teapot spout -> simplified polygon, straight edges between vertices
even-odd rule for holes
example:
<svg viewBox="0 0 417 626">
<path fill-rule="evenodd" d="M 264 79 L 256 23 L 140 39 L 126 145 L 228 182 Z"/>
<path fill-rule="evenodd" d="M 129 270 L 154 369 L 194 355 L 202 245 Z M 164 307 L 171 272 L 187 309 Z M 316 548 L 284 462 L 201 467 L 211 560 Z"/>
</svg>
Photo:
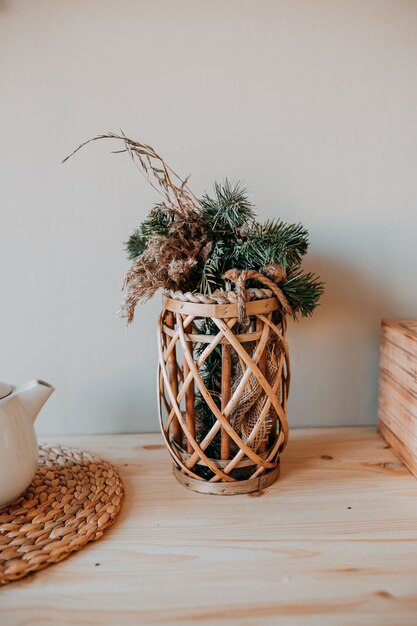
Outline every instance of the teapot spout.
<svg viewBox="0 0 417 626">
<path fill-rule="evenodd" d="M 33 380 L 20 386 L 19 385 L 15 391 L 15 395 L 18 396 L 25 408 L 26 412 L 32 420 L 34 422 L 41 409 L 55 389 L 52 385 L 42 380 Z"/>
</svg>

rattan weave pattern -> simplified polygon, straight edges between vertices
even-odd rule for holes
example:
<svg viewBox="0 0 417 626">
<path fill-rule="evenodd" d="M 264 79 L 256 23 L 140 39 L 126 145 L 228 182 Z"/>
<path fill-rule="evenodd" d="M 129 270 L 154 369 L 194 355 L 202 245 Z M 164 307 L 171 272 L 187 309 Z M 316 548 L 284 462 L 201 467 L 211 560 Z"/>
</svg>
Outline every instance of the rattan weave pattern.
<svg viewBox="0 0 417 626">
<path fill-rule="evenodd" d="M 112 465 L 81 450 L 50 445 L 41 445 L 38 470 L 31 484 L 22 496 L 12 504 L 0 509 L 0 584 L 5 584 L 64 559 L 72 553 L 82 548 L 87 542 L 97 540 L 103 535 L 103 531 L 114 522 L 123 502 L 124 492 L 121 480 Z"/>
</svg>

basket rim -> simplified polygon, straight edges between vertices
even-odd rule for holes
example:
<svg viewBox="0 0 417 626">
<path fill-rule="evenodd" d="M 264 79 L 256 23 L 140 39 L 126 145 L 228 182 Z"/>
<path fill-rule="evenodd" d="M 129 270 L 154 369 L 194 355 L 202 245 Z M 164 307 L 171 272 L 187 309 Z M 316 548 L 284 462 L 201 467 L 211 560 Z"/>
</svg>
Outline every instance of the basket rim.
<svg viewBox="0 0 417 626">
<path fill-rule="evenodd" d="M 185 301 L 173 299 L 169 296 L 163 294 L 163 312 L 168 311 L 179 314 L 186 315 L 191 315 L 197 318 L 219 318 L 223 319 L 239 317 L 239 311 L 237 302 L 232 303 L 228 302 L 223 304 L 208 304 L 200 302 Z M 281 304 L 276 296 L 272 294 L 271 297 L 248 301 L 246 305 L 246 312 L 247 316 L 256 315 L 264 315 L 271 312 L 280 310 L 284 314 Z"/>
<path fill-rule="evenodd" d="M 280 464 L 278 460 L 277 467 L 256 477 L 244 480 L 229 482 L 218 482 L 214 483 L 206 480 L 193 478 L 185 474 L 177 467 L 173 464 L 173 473 L 178 482 L 190 489 L 199 493 L 215 495 L 236 495 L 249 493 L 263 490 L 273 484 L 279 476 L 280 472 Z"/>
<path fill-rule="evenodd" d="M 237 304 L 237 293 L 233 290 L 226 290 L 218 288 L 209 295 L 196 291 L 164 290 L 162 292 L 164 297 L 174 300 L 196 304 Z M 245 292 L 248 301 L 276 298 L 271 289 L 265 288 L 248 288 Z"/>
</svg>

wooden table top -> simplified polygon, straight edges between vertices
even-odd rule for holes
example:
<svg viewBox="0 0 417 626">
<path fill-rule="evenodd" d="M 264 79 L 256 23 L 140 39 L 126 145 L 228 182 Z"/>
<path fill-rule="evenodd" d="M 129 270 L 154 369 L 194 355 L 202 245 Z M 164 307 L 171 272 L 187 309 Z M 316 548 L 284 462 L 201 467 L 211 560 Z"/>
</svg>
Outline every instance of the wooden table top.
<svg viewBox="0 0 417 626">
<path fill-rule="evenodd" d="M 159 435 L 128 435 L 54 438 L 57 443 L 84 448 L 116 464 L 125 483 L 126 497 L 119 519 L 100 541 L 89 545 L 63 562 L 0 589 L 0 626 L 139 625 L 192 625 L 261 626 L 272 625 L 415 626 L 417 622 L 417 482 L 372 427 L 293 430 L 283 458 L 281 478 L 264 493 L 225 497 L 196 494 L 179 485 L 171 474 L 170 460 Z"/>
</svg>

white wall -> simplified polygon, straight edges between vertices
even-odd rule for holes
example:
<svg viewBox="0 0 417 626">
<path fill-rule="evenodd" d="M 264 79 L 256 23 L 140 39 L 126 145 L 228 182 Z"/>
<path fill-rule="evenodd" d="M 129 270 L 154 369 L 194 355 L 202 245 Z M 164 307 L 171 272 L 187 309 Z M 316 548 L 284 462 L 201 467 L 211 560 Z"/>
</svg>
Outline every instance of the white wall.
<svg viewBox="0 0 417 626">
<path fill-rule="evenodd" d="M 279 216 L 291 221 L 302 221 L 311 232 L 311 253 L 306 266 L 319 272 L 327 283 L 326 297 L 314 317 L 289 329 L 294 378 L 288 419 L 292 425 L 362 424 L 375 422 L 379 325 L 382 317 L 417 317 L 416 267 L 417 195 L 417 2 L 412 0 L 277 1 L 209 0 L 121 0 L 0 1 L 0 177 L 0 250 L 1 326 L 0 380 L 15 382 L 42 376 L 58 388 L 38 421 L 41 434 L 156 430 L 155 372 L 156 356 L 154 329 L 160 302 L 158 297 L 139 310 L 136 323 L 128 330 L 116 316 L 122 279 L 127 266 L 122 245 L 156 198 L 125 155 L 109 155 L 112 144 L 93 145 L 62 167 L 59 161 L 81 141 L 100 132 L 122 129 L 130 136 L 152 143 L 181 174 L 192 173 L 191 184 L 197 195 L 225 176 L 244 180 L 263 218 Z"/>
</svg>

